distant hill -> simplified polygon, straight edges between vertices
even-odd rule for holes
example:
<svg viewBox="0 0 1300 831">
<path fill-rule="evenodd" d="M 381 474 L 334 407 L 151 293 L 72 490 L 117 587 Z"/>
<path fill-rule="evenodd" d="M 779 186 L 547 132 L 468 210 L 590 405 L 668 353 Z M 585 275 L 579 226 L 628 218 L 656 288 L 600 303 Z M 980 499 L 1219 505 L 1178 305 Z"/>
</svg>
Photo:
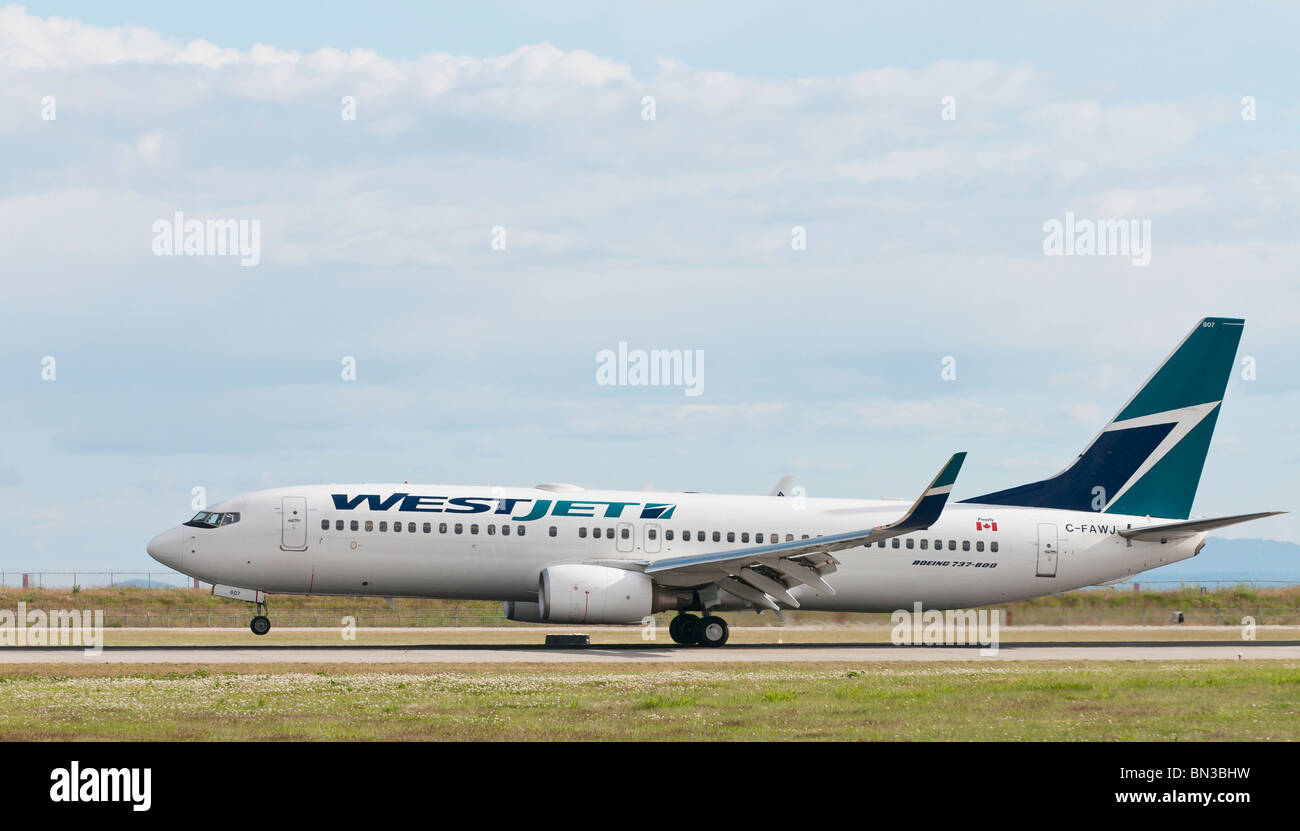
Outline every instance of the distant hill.
<svg viewBox="0 0 1300 831">
<path fill-rule="evenodd" d="M 1206 582 L 1215 581 L 1280 581 L 1291 584 L 1300 584 L 1300 545 L 1290 542 L 1262 539 L 1231 539 L 1210 537 L 1199 556 L 1143 573 L 1127 582 L 1154 583 L 1166 581 Z"/>
</svg>

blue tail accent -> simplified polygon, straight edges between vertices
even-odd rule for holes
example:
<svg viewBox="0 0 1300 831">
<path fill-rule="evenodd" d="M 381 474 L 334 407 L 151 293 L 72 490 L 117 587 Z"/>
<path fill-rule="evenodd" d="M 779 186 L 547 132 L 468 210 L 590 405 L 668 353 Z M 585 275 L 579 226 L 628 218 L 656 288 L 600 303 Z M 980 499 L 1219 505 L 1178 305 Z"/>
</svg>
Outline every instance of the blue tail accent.
<svg viewBox="0 0 1300 831">
<path fill-rule="evenodd" d="M 965 500 L 970 503 L 1095 511 L 1186 519 L 1190 511 L 1245 321 L 1232 318 L 1208 318 L 1201 320 L 1143 386 L 1067 469 L 1051 478 Z"/>
</svg>

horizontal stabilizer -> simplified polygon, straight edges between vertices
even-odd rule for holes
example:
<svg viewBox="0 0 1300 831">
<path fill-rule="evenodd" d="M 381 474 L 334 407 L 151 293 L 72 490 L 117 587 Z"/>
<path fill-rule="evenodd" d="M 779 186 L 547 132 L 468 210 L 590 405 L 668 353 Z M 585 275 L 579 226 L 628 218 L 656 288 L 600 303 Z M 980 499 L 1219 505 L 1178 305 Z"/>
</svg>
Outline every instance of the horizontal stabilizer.
<svg viewBox="0 0 1300 831">
<path fill-rule="evenodd" d="M 1133 540 L 1146 541 L 1176 539 L 1191 536 L 1201 532 L 1270 516 L 1287 513 L 1283 511 L 1271 511 L 1243 515 L 1168 523 L 1119 531 L 1120 536 Z"/>
</svg>

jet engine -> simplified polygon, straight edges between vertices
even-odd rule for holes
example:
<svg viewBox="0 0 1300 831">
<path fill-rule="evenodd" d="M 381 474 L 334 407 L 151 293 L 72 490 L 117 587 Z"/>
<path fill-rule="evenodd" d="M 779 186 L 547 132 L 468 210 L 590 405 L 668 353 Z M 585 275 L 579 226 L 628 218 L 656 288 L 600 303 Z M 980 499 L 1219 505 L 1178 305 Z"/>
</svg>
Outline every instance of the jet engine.
<svg viewBox="0 0 1300 831">
<path fill-rule="evenodd" d="M 652 578 L 642 572 L 610 567 L 581 564 L 563 564 L 542 569 L 539 581 L 538 605 L 541 619 L 546 622 L 563 623 L 618 624 L 636 623 L 671 604 L 676 609 L 677 595 L 656 587 Z"/>
</svg>

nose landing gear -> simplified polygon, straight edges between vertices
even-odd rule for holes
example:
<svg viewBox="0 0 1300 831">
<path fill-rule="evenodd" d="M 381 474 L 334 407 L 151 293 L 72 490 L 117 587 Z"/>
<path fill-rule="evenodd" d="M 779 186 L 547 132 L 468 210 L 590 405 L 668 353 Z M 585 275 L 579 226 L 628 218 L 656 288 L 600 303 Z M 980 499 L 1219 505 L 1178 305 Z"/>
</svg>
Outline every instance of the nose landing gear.
<svg viewBox="0 0 1300 831">
<path fill-rule="evenodd" d="M 266 603 L 258 600 L 257 605 L 257 614 L 252 619 L 250 626 L 251 631 L 256 635 L 261 636 L 267 634 L 271 627 L 270 619 L 265 615 L 266 609 Z"/>
</svg>

